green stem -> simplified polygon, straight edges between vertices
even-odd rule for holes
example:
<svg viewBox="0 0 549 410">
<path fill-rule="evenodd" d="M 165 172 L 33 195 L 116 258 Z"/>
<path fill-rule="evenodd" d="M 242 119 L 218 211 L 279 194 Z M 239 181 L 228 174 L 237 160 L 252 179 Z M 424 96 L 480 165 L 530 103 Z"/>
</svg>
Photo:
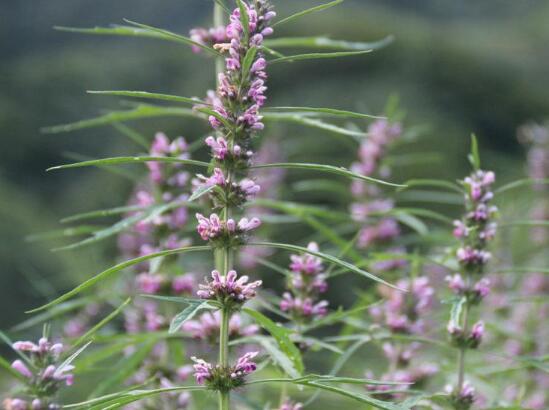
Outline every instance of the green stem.
<svg viewBox="0 0 549 410">
<path fill-rule="evenodd" d="M 457 393 L 461 392 L 464 383 L 465 373 L 465 363 L 466 353 L 467 349 L 464 347 L 460 347 L 458 357 L 458 374 L 457 389 Z M 463 333 L 467 335 L 468 329 L 469 303 L 466 300 L 463 312 Z"/>
<path fill-rule="evenodd" d="M 231 313 L 224 307 L 221 312 L 222 315 L 221 320 L 219 340 L 219 365 L 226 369 L 229 364 L 229 324 Z M 230 249 L 224 248 L 215 251 L 215 257 L 216 267 L 224 276 L 231 268 L 232 262 L 231 258 L 232 254 Z M 221 5 L 216 2 L 214 5 L 213 27 L 224 26 L 224 11 Z M 230 392 L 226 391 L 219 391 L 219 410 L 230 410 Z M 215 63 L 216 82 L 218 82 L 218 74 L 224 71 L 224 57 L 217 57 Z M 227 206 L 223 211 L 223 216 L 226 221 L 231 213 Z"/>
</svg>

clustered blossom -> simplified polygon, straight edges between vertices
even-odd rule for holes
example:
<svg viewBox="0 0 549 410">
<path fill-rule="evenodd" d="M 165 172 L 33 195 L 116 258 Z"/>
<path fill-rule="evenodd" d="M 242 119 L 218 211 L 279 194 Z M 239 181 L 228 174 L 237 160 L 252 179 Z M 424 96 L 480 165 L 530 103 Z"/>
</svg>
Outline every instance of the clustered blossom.
<svg viewBox="0 0 549 410">
<path fill-rule="evenodd" d="M 497 226 L 493 219 L 497 216 L 497 208 L 490 203 L 494 195 L 491 188 L 495 181 L 495 174 L 491 171 L 475 170 L 471 175 L 465 178 L 462 182 L 465 192 L 465 213 L 462 219 L 454 221 L 454 228 L 453 235 L 461 242 L 455 254 L 461 271 L 447 277 L 448 286 L 456 296 L 456 303 L 460 303 L 463 309 L 467 310 L 472 306 L 480 303 L 490 292 L 490 280 L 482 276 L 485 266 L 491 258 L 491 254 L 487 249 L 488 243 L 495 237 Z M 469 323 L 459 315 L 452 317 L 448 324 L 447 329 L 451 342 L 463 352 L 467 349 L 476 349 L 484 338 L 485 326 L 483 321 L 478 321 L 468 328 Z M 473 388 L 467 384 L 456 388 L 459 392 L 454 391 L 450 397 L 454 408 L 468 410 L 475 400 Z"/>
<path fill-rule="evenodd" d="M 412 280 L 404 279 L 397 282 L 397 287 L 410 290 L 403 292 L 384 286 L 380 287 L 380 293 L 386 299 L 384 303 L 370 308 L 369 313 L 376 322 L 385 325 L 394 333 L 418 335 L 423 335 L 427 329 L 426 316 L 432 309 L 434 301 L 434 289 L 425 275 Z M 388 361 L 390 371 L 382 375 L 381 381 L 407 383 L 409 384 L 398 385 L 397 390 L 403 391 L 426 380 L 438 372 L 438 366 L 428 363 L 417 365 L 412 365 L 412 361 L 417 354 L 421 347 L 420 343 L 403 344 L 396 342 L 385 342 L 382 346 L 384 354 Z M 367 390 L 382 393 L 388 390 L 394 390 L 396 386 L 388 385 L 366 385 Z M 367 371 L 366 378 L 373 378 L 373 372 Z M 396 398 L 398 394 L 389 394 L 385 395 L 390 398 Z"/>
<path fill-rule="evenodd" d="M 53 343 L 43 336 L 37 343 L 29 341 L 19 341 L 14 343 L 12 347 L 23 354 L 28 360 L 17 359 L 11 365 L 12 369 L 19 373 L 25 381 L 26 385 L 21 397 L 4 399 L 4 408 L 10 410 L 54 410 L 62 407 L 54 402 L 55 396 L 63 385 L 69 386 L 73 384 L 74 378 L 72 371 L 75 367 L 69 364 L 61 366 L 60 355 L 64 349 L 62 343 Z"/>
<path fill-rule="evenodd" d="M 387 215 L 394 207 L 394 202 L 383 197 L 382 191 L 377 187 L 358 180 L 352 182 L 351 191 L 356 201 L 349 206 L 352 217 L 363 225 L 359 233 L 357 243 L 360 248 L 369 248 L 376 245 L 390 245 L 389 253 L 405 253 L 404 249 L 395 246 L 391 243 L 402 233 L 397 220 Z M 351 165 L 351 171 L 367 176 L 378 176 L 385 177 L 390 174 L 390 169 L 383 163 L 383 159 L 392 143 L 402 136 L 402 128 L 400 123 L 393 123 L 381 118 L 370 125 L 368 131 L 368 137 L 361 142 L 358 154 L 359 160 Z M 397 269 L 406 266 L 406 261 L 397 259 L 384 261 L 375 264 L 372 268 L 377 271 L 384 271 Z"/>
<path fill-rule="evenodd" d="M 233 366 L 224 368 L 219 365 L 214 365 L 202 359 L 194 357 L 190 358 L 196 363 L 194 365 L 195 377 L 198 384 L 204 384 L 213 390 L 222 391 L 229 391 L 242 385 L 245 380 L 245 376 L 253 372 L 257 369 L 257 365 L 253 360 L 258 354 L 258 352 L 249 352 L 241 356 Z"/>
<path fill-rule="evenodd" d="M 211 274 L 212 280 L 200 285 L 197 294 L 200 298 L 205 299 L 218 301 L 222 305 L 227 308 L 237 308 L 244 303 L 256 296 L 256 291 L 261 285 L 263 281 L 248 282 L 249 277 L 245 275 L 238 278 L 237 272 L 233 270 L 229 271 L 226 275 L 222 275 L 219 271 L 215 270 Z"/>
<path fill-rule="evenodd" d="M 190 333 L 193 338 L 212 342 L 216 340 L 219 334 L 219 330 L 221 326 L 221 311 L 215 311 L 214 313 L 208 312 L 201 315 L 198 320 L 190 320 L 184 323 L 182 329 L 185 331 Z M 259 326 L 254 324 L 244 325 L 240 315 L 235 313 L 231 317 L 229 321 L 229 336 L 242 337 L 253 336 L 259 332 Z"/>
<path fill-rule="evenodd" d="M 446 386 L 446 391 L 450 396 L 451 402 L 456 410 L 468 410 L 475 401 L 475 389 L 470 383 L 466 381 L 463 385 L 460 391 L 456 391 L 450 386 Z"/>
<path fill-rule="evenodd" d="M 326 315 L 328 311 L 328 302 L 325 300 L 318 301 L 319 295 L 327 291 L 328 287 L 322 261 L 319 257 L 306 253 L 299 255 L 291 255 L 291 260 L 290 267 L 291 275 L 287 284 L 288 291 L 284 293 L 280 303 L 280 307 L 283 312 L 289 312 L 296 323 L 303 323 Z M 308 249 L 314 252 L 319 252 L 318 244 L 312 242 L 308 244 Z"/>
<path fill-rule="evenodd" d="M 218 87 L 216 93 L 209 92 L 206 100 L 207 106 L 196 106 L 197 111 L 208 107 L 210 124 L 217 132 L 217 136 L 208 136 L 205 141 L 211 149 L 212 156 L 217 165 L 210 177 L 198 175 L 196 189 L 202 189 L 214 186 L 208 193 L 216 208 L 238 207 L 254 197 L 261 190 L 261 186 L 248 177 L 237 182 L 236 171 L 247 169 L 253 153 L 249 148 L 253 133 L 264 128 L 259 111 L 266 101 L 265 93 L 267 75 L 265 71 L 267 63 L 260 49 L 264 38 L 274 32 L 268 23 L 275 15 L 267 1 L 259 0 L 251 5 L 243 2 L 247 17 L 243 19 L 239 8 L 234 9 L 224 33 L 219 28 L 212 31 L 198 30 L 193 32 L 195 40 L 203 44 L 207 43 L 210 37 L 215 37 L 213 47 L 225 54 L 226 71 L 218 74 Z M 198 224 L 197 230 L 202 239 L 224 247 L 245 243 L 246 238 L 245 233 L 258 227 L 260 223 L 259 218 L 243 218 L 237 223 L 232 218 L 222 221 L 216 213 L 207 217 L 197 214 Z M 248 66 L 244 67 L 245 56 L 253 56 Z M 242 21 L 248 21 L 248 27 L 243 27 Z"/>
</svg>

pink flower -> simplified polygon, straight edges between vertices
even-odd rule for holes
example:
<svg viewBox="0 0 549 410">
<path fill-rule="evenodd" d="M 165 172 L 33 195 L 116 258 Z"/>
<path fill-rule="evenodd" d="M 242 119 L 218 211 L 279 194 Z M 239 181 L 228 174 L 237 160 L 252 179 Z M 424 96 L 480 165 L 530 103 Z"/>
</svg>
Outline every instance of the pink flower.
<svg viewBox="0 0 549 410">
<path fill-rule="evenodd" d="M 34 377 L 32 373 L 24 363 L 20 360 L 15 360 L 11 365 L 12 368 L 18 372 L 23 376 L 27 378 L 29 378 Z"/>
<path fill-rule="evenodd" d="M 235 366 L 231 375 L 231 378 L 240 378 L 250 373 L 254 372 L 257 368 L 257 364 L 251 360 L 257 356 L 258 352 L 248 352 L 239 358 Z"/>
<path fill-rule="evenodd" d="M 213 157 L 219 160 L 224 160 L 227 155 L 229 151 L 227 141 L 223 137 L 219 137 L 215 140 L 213 136 L 208 136 L 205 141 L 207 145 L 211 148 Z"/>
<path fill-rule="evenodd" d="M 460 274 L 455 274 L 452 276 L 448 276 L 444 279 L 448 282 L 448 287 L 455 293 L 459 294 L 463 292 L 466 288 L 466 286 Z"/>
<path fill-rule="evenodd" d="M 201 214 L 197 212 L 196 217 L 198 221 L 197 231 L 203 240 L 208 240 L 214 238 L 220 234 L 222 230 L 221 222 L 218 215 L 214 213 L 215 214 L 210 215 L 209 219 L 205 217 Z"/>
<path fill-rule="evenodd" d="M 310 254 L 305 253 L 301 255 L 291 255 L 290 257 L 291 261 L 290 268 L 293 272 L 300 273 L 307 275 L 315 275 L 322 272 L 324 269 L 321 258 Z M 307 247 L 308 250 L 315 252 L 319 252 L 318 244 L 314 242 L 310 242 Z"/>
<path fill-rule="evenodd" d="M 193 275 L 189 274 L 181 275 L 175 277 L 172 281 L 172 289 L 176 294 L 185 293 L 189 293 L 193 291 L 194 285 L 194 279 Z"/>
<path fill-rule="evenodd" d="M 196 363 L 193 366 L 195 373 L 195 377 L 198 384 L 203 384 L 212 377 L 212 372 L 214 369 L 213 365 L 201 359 L 194 357 L 194 356 L 190 359 Z"/>
<path fill-rule="evenodd" d="M 140 291 L 147 294 L 156 294 L 161 288 L 164 282 L 164 277 L 160 275 L 156 274 L 143 273 L 137 276 L 137 285 Z"/>
<path fill-rule="evenodd" d="M 476 323 L 472 326 L 471 333 L 471 337 L 474 341 L 479 342 L 481 341 L 484 334 L 485 326 L 484 327 L 484 322 L 480 321 Z"/>
<path fill-rule="evenodd" d="M 203 299 L 217 299 L 224 300 L 229 297 L 233 302 L 243 303 L 256 296 L 256 289 L 260 287 L 263 281 L 257 281 L 248 283 L 248 276 L 242 276 L 237 279 L 237 272 L 233 270 L 229 271 L 225 276 L 221 275 L 216 269 L 211 274 L 213 280 L 203 285 L 199 285 L 200 290 L 196 294 Z"/>
</svg>

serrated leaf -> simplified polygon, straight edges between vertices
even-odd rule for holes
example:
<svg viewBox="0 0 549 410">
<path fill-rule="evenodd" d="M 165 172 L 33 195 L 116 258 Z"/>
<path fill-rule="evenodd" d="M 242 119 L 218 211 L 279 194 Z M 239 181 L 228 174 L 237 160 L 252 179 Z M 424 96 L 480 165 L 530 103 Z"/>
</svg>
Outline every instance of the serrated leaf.
<svg viewBox="0 0 549 410">
<path fill-rule="evenodd" d="M 303 373 L 304 369 L 300 351 L 291 340 L 290 337 L 291 332 L 282 326 L 278 325 L 260 312 L 247 308 L 243 308 L 243 312 L 250 316 L 263 328 L 271 334 L 284 354 L 288 357 L 299 375 Z"/>
<path fill-rule="evenodd" d="M 140 91 L 112 90 L 100 91 L 96 91 L 90 90 L 86 93 L 99 95 L 122 96 L 136 98 L 160 100 L 178 102 L 184 103 L 192 105 L 200 104 L 205 105 L 210 105 L 210 104 L 197 98 L 191 98 L 173 95 Z"/>
<path fill-rule="evenodd" d="M 298 12 L 280 20 L 274 23 L 272 27 L 282 24 L 286 23 L 304 16 L 313 13 L 323 11 L 330 8 L 340 4 L 345 0 L 335 0 L 328 3 L 317 6 Z"/>
<path fill-rule="evenodd" d="M 342 167 L 321 164 L 301 163 L 274 163 L 270 164 L 260 164 L 249 167 L 252 169 L 271 168 L 294 169 L 299 169 L 324 172 L 330 173 L 349 178 L 362 180 L 367 182 L 394 187 L 405 187 L 405 185 L 393 183 L 359 174 Z"/>
<path fill-rule="evenodd" d="M 44 305 L 26 312 L 29 313 L 34 313 L 49 308 L 58 304 L 85 290 L 112 275 L 126 268 L 148 260 L 160 257 L 174 255 L 187 252 L 208 251 L 212 249 L 208 246 L 190 246 L 153 253 L 135 258 L 118 264 L 106 270 L 87 280 L 70 291 L 50 302 Z"/>
<path fill-rule="evenodd" d="M 185 322 L 191 319 L 195 316 L 197 312 L 206 307 L 209 302 L 202 300 L 198 301 L 188 302 L 189 306 L 175 316 L 172 320 L 170 324 L 169 331 L 170 334 L 178 331 Z"/>
<path fill-rule="evenodd" d="M 374 50 L 365 50 L 363 51 L 350 51 L 332 52 L 328 52 L 322 53 L 322 52 L 293 55 L 281 57 L 276 58 L 269 61 L 269 64 L 275 64 L 283 62 L 291 62 L 307 60 L 323 59 L 327 59 L 354 56 L 366 54 L 371 52 Z"/>
</svg>

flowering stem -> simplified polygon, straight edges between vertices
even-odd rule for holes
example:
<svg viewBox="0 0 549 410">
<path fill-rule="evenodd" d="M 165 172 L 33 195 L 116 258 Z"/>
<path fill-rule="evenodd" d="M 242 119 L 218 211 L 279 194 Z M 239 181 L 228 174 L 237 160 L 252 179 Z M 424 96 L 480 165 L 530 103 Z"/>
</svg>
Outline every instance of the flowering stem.
<svg viewBox="0 0 549 410">
<path fill-rule="evenodd" d="M 229 332 L 229 328 L 230 312 L 226 309 L 222 309 L 221 314 L 220 336 L 219 345 L 219 365 L 225 368 L 228 367 L 228 354 Z M 228 410 L 230 407 L 230 393 L 227 391 L 219 391 L 219 410 Z"/>
<path fill-rule="evenodd" d="M 464 382 L 465 370 L 465 361 L 466 353 L 467 349 L 464 347 L 460 347 L 458 355 L 458 373 L 457 390 L 458 392 L 462 391 L 463 386 Z M 469 304 L 470 303 L 466 302 L 464 307 L 463 316 L 463 329 L 466 334 L 467 332 L 469 311 Z"/>
</svg>

